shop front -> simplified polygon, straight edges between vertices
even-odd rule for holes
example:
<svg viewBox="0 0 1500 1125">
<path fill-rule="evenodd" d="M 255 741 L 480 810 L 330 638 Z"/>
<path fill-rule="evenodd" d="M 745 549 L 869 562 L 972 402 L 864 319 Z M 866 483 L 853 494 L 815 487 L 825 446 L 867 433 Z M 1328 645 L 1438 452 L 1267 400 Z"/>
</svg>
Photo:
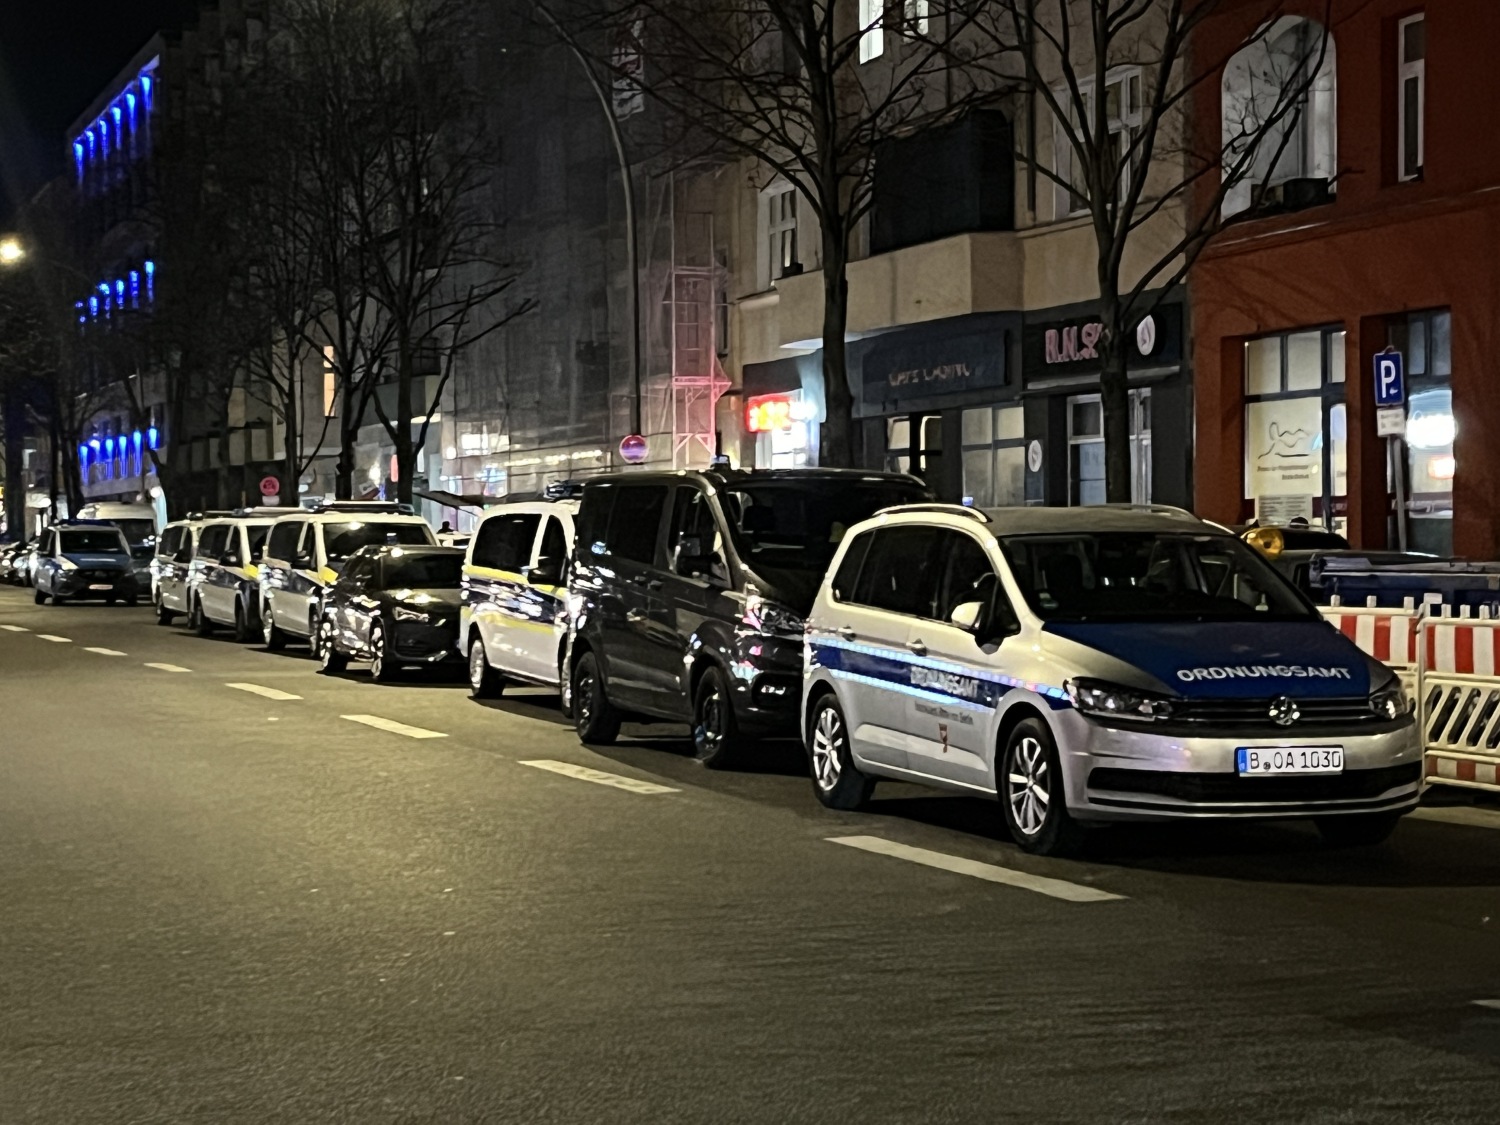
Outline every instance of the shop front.
<svg viewBox="0 0 1500 1125">
<path fill-rule="evenodd" d="M 1021 397 L 1025 451 L 1024 502 L 1060 506 L 1105 503 L 1104 415 L 1099 386 L 1099 340 L 1103 329 L 1093 302 L 1025 313 L 1021 350 L 1023 374 Z M 1170 293 L 1134 323 L 1127 343 L 1128 399 L 1133 502 L 1189 506 L 1191 502 L 1192 418 L 1191 382 L 1184 368 L 1184 304 L 1180 295 Z"/>
<path fill-rule="evenodd" d="M 739 464 L 760 469 L 797 468 L 818 463 L 819 424 L 826 418 L 821 350 L 762 363 L 745 365 L 743 372 L 743 394 L 742 441 Z"/>
</svg>

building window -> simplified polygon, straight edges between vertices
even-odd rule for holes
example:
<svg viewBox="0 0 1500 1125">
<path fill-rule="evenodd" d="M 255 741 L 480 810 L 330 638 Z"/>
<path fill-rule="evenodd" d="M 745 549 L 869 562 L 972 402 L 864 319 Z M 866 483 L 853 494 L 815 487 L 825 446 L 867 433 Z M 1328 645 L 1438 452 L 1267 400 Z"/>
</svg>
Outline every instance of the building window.
<svg viewBox="0 0 1500 1125">
<path fill-rule="evenodd" d="M 1244 346 L 1245 394 L 1245 498 L 1253 504 L 1255 518 L 1263 524 L 1282 524 L 1298 516 L 1344 532 L 1347 514 L 1347 421 L 1345 403 L 1345 331 L 1332 326 L 1248 340 Z"/>
<path fill-rule="evenodd" d="M 769 271 L 768 280 L 772 281 L 801 272 L 797 241 L 797 194 L 794 188 L 784 185 L 764 194 L 766 221 L 766 242 L 768 250 Z"/>
<path fill-rule="evenodd" d="M 1326 202 L 1336 170 L 1336 58 L 1334 41 L 1318 23 L 1298 17 L 1282 17 L 1233 56 L 1226 65 L 1221 86 L 1221 118 L 1225 176 L 1235 178 L 1223 202 L 1223 215 L 1228 216 L 1257 207 L 1294 207 Z M 1322 188 L 1307 184 L 1285 187 L 1290 181 L 1323 181 Z"/>
<path fill-rule="evenodd" d="M 1451 313 L 1446 309 L 1409 313 L 1388 324 L 1388 343 L 1403 353 L 1408 396 L 1405 446 L 1407 450 L 1407 497 L 1409 544 L 1411 549 L 1449 556 L 1452 552 L 1453 483 L 1455 475 L 1454 442 L 1456 431 L 1451 392 Z"/>
<path fill-rule="evenodd" d="M 1105 456 L 1104 422 L 1101 395 L 1094 394 L 1069 397 L 1068 402 L 1069 477 L 1069 502 L 1073 505 L 1091 505 L 1107 503 Z M 1135 503 L 1149 503 L 1151 498 L 1151 427 L 1149 390 L 1131 390 L 1128 397 L 1131 470 L 1131 500 Z"/>
<path fill-rule="evenodd" d="M 1423 169 L 1424 149 L 1425 85 L 1425 14 L 1419 14 L 1400 21 L 1398 26 L 1399 144 L 1399 179 L 1405 181 L 1420 178 Z"/>
<path fill-rule="evenodd" d="M 861 63 L 866 63 L 880 56 L 883 52 L 883 12 L 885 0 L 859 0 L 859 18 L 860 22 L 859 59 Z"/>
<path fill-rule="evenodd" d="M 903 415 L 887 419 L 887 471 L 915 474 L 929 481 L 935 480 L 940 469 L 942 452 L 942 415 L 934 413 L 925 415 Z"/>
<path fill-rule="evenodd" d="M 963 410 L 961 420 L 962 465 L 964 502 L 977 507 L 997 507 L 1023 505 L 1025 501 L 1025 445 L 1023 409 L 1019 404 L 995 407 L 987 406 Z"/>
<path fill-rule="evenodd" d="M 332 344 L 324 347 L 323 366 L 323 417 L 334 417 L 336 413 L 338 383 L 335 359 L 335 350 Z"/>
<path fill-rule="evenodd" d="M 1131 167 L 1131 150 L 1141 126 L 1141 72 L 1139 68 L 1123 68 L 1112 72 L 1106 77 L 1105 94 L 1109 143 L 1120 171 L 1120 185 L 1128 185 Z M 1058 187 L 1057 213 L 1059 218 L 1088 210 L 1090 203 L 1088 189 L 1078 154 L 1061 125 L 1054 125 L 1054 163 L 1069 188 Z M 1073 130 L 1079 132 L 1086 121 L 1092 129 L 1095 89 L 1092 80 L 1079 81 L 1079 94 L 1075 100 L 1066 88 L 1055 91 L 1059 104 L 1069 108 Z"/>
<path fill-rule="evenodd" d="M 930 0 L 904 0 L 903 5 L 904 20 L 907 33 L 912 36 L 924 36 L 928 34 L 930 23 Z"/>
</svg>

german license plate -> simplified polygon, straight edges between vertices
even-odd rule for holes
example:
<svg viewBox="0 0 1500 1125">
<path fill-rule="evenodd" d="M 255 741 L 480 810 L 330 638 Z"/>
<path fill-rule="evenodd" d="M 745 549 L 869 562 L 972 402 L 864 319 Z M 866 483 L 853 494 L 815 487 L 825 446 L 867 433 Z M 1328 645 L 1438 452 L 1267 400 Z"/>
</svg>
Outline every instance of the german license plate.
<svg viewBox="0 0 1500 1125">
<path fill-rule="evenodd" d="M 1267 776 L 1321 774 L 1338 774 L 1344 771 L 1344 758 L 1342 746 L 1319 746 L 1315 747 L 1278 747 L 1238 748 L 1236 752 L 1237 769 L 1240 776 Z"/>
<path fill-rule="evenodd" d="M 113 589 L 113 585 L 108 583 L 98 583 L 94 584 L 90 584 L 87 588 L 91 591 L 108 591 Z"/>
</svg>

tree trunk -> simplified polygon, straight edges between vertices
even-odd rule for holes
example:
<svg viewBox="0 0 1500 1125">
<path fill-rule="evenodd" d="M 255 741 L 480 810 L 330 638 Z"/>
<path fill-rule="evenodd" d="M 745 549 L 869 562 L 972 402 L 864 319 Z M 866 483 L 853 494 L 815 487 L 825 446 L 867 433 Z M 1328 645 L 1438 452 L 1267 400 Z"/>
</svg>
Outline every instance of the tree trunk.
<svg viewBox="0 0 1500 1125">
<path fill-rule="evenodd" d="M 396 490 L 398 503 L 412 503 L 415 456 L 411 434 L 413 413 L 412 398 L 414 375 L 413 369 L 414 359 L 410 340 L 404 338 L 398 341 L 398 376 L 396 416 L 393 420 L 397 471 Z"/>
<path fill-rule="evenodd" d="M 848 381 L 845 337 L 848 312 L 848 285 L 846 273 L 846 248 L 825 217 L 823 239 L 824 316 L 822 334 L 824 387 L 826 419 L 823 425 L 819 456 L 819 465 L 844 468 L 853 467 L 853 398 Z"/>
<path fill-rule="evenodd" d="M 1105 450 L 1106 498 L 1109 503 L 1132 503 L 1133 460 L 1131 446 L 1131 422 L 1124 326 L 1120 322 L 1120 312 L 1116 303 L 1106 299 L 1103 303 L 1103 331 L 1100 342 L 1101 376 L 1100 380 Z"/>
<path fill-rule="evenodd" d="M 51 463 L 49 474 L 49 498 L 51 519 L 55 521 L 62 517 L 59 508 L 59 478 L 64 471 L 63 454 L 61 448 L 61 429 L 55 398 L 49 411 L 49 442 Z M 68 491 L 70 517 L 75 515 L 79 507 L 75 504 L 71 490 Z"/>
<path fill-rule="evenodd" d="M 345 415 L 340 420 L 340 450 L 335 472 L 335 499 L 346 500 L 353 498 L 353 480 L 355 469 L 355 450 L 358 428 L 349 426 L 349 417 L 347 413 L 350 397 L 346 394 L 344 398 Z"/>
</svg>

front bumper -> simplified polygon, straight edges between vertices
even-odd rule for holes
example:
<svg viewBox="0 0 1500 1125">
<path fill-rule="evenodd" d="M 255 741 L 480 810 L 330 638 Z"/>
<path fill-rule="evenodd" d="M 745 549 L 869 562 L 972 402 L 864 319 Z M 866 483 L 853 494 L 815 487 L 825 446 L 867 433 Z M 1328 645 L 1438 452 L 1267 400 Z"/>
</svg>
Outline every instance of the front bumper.
<svg viewBox="0 0 1500 1125">
<path fill-rule="evenodd" d="M 138 595 L 139 586 L 133 573 L 80 570 L 62 571 L 55 580 L 56 592 L 66 597 L 77 599 L 90 598 L 130 597 Z M 103 589 L 91 589 L 96 586 L 106 587 Z"/>
<path fill-rule="evenodd" d="M 1212 818 L 1283 818 L 1406 810 L 1415 806 L 1420 796 L 1422 757 L 1418 726 L 1414 720 L 1355 732 L 1318 726 L 1278 735 L 1185 735 L 1106 727 L 1069 708 L 1054 713 L 1054 723 L 1061 728 L 1059 747 L 1070 813 L 1081 820 L 1158 820 Z M 1286 747 L 1341 746 L 1345 754 L 1342 774 L 1239 777 L 1235 751 L 1242 747 Z"/>
<path fill-rule="evenodd" d="M 395 622 L 392 627 L 390 651 L 395 660 L 401 663 L 431 665 L 459 659 L 457 613 L 455 610 L 441 626 L 418 622 Z"/>
<path fill-rule="evenodd" d="M 736 636 L 732 652 L 728 653 L 736 721 L 741 728 L 753 734 L 775 736 L 798 736 L 800 727 L 799 718 L 803 664 L 802 639 L 744 632 Z"/>
</svg>

